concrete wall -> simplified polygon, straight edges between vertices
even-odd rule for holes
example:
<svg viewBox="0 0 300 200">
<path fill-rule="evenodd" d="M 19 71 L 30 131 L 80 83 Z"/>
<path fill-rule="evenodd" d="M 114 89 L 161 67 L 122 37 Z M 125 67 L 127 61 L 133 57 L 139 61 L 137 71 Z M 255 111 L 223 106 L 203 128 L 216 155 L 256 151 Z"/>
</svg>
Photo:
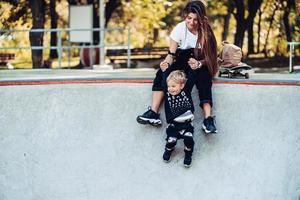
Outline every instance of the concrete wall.
<svg viewBox="0 0 300 200">
<path fill-rule="evenodd" d="M 182 164 L 184 155 L 182 141 L 179 142 L 172 161 L 167 164 L 162 161 L 165 133 L 165 126 L 158 128 L 137 124 L 135 120 L 137 114 L 144 112 L 150 103 L 151 95 L 151 84 L 83 84 L 65 85 L 14 86 L 0 87 L 0 200 L 103 200 L 164 199 L 239 200 L 297 200 L 300 192 L 300 86 L 260 86 L 215 84 L 213 92 L 215 103 L 214 110 L 219 134 L 206 136 L 199 130 L 203 119 L 199 109 L 196 109 L 195 132 L 195 151 L 191 168 L 185 169 Z M 196 91 L 194 90 L 195 105 L 198 103 Z"/>
</svg>

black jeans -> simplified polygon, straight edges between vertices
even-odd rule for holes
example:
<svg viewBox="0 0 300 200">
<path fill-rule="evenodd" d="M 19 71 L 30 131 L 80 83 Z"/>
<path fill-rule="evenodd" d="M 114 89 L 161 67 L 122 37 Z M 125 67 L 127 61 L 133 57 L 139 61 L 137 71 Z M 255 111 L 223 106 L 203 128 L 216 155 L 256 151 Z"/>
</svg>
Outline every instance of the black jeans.
<svg viewBox="0 0 300 200">
<path fill-rule="evenodd" d="M 203 65 L 200 69 L 195 70 L 196 75 L 196 79 L 195 82 L 198 92 L 200 101 L 200 105 L 202 108 L 204 103 L 208 103 L 212 106 L 213 106 L 212 95 L 212 76 L 211 76 L 207 66 Z M 193 50 L 193 49 L 182 50 L 178 49 L 176 52 L 176 60 L 171 66 L 172 71 L 177 70 L 182 70 L 187 74 L 188 74 L 188 70 L 190 70 L 190 66 L 188 64 L 188 59 L 194 57 Z M 165 87 L 163 81 L 163 74 L 160 68 L 157 72 L 153 82 L 152 91 L 163 91 L 164 87 Z"/>
<path fill-rule="evenodd" d="M 191 123 L 192 122 L 187 122 L 181 123 L 173 122 L 169 124 L 166 130 L 166 134 L 167 134 L 165 149 L 168 150 L 173 150 L 177 143 L 177 140 L 182 139 L 183 139 L 186 149 L 187 148 L 190 150 L 185 149 L 185 152 L 193 153 L 194 145 L 193 135 L 194 133 L 194 128 Z"/>
</svg>

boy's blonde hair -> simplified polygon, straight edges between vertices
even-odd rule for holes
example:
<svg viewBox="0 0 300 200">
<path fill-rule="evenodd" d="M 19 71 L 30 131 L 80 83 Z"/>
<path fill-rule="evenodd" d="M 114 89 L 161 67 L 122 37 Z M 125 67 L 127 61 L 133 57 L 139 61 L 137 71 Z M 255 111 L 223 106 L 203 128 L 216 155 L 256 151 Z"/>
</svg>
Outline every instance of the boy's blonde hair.
<svg viewBox="0 0 300 200">
<path fill-rule="evenodd" d="M 179 70 L 174 70 L 176 71 L 172 71 L 167 78 L 167 82 L 168 84 L 169 80 L 172 80 L 179 84 L 185 84 L 187 80 L 186 74 L 183 71 Z"/>
</svg>

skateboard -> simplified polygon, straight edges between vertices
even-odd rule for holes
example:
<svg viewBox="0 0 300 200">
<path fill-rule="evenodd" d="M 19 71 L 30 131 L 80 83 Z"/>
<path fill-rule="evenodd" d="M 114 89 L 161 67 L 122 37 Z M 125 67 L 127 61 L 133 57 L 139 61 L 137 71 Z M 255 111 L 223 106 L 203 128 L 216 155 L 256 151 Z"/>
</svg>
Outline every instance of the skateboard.
<svg viewBox="0 0 300 200">
<path fill-rule="evenodd" d="M 242 76 L 246 78 L 247 80 L 250 77 L 249 72 L 252 68 L 251 66 L 247 65 L 239 65 L 241 66 L 229 67 L 220 67 L 218 76 L 221 77 L 223 76 L 221 75 L 227 75 L 228 78 L 232 78 Z"/>
</svg>

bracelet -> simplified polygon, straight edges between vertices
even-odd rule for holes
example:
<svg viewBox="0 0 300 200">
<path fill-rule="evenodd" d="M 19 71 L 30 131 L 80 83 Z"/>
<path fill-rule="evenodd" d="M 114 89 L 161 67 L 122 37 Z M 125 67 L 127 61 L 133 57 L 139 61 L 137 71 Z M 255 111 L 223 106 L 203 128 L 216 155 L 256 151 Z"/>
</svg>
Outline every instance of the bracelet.
<svg viewBox="0 0 300 200">
<path fill-rule="evenodd" d="M 202 64 L 202 62 L 200 61 L 198 61 L 198 65 L 197 68 L 201 68 Z"/>
<path fill-rule="evenodd" d="M 169 52 L 171 51 L 169 49 L 168 51 L 168 55 L 171 55 L 172 57 L 176 57 L 176 53 Z"/>
</svg>

